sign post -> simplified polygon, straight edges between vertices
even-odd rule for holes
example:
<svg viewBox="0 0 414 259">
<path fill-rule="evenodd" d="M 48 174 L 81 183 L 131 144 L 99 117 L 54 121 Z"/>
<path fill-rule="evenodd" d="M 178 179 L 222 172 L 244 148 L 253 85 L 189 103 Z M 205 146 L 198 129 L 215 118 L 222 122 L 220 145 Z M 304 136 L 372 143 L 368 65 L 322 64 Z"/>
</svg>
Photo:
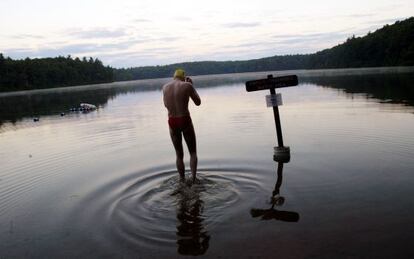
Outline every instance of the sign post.
<svg viewBox="0 0 414 259">
<path fill-rule="evenodd" d="M 280 120 L 280 116 L 278 106 L 282 104 L 281 96 L 276 95 L 275 88 L 280 88 L 285 87 L 294 86 L 298 85 L 298 77 L 295 75 L 284 76 L 278 77 L 273 77 L 273 75 L 268 75 L 266 79 L 255 80 L 246 82 L 246 91 L 250 92 L 252 91 L 265 90 L 270 89 L 270 95 L 267 99 L 268 106 L 270 106 L 269 103 L 271 103 L 273 107 L 274 118 L 275 122 L 278 146 L 274 148 L 274 160 L 280 162 L 288 162 L 290 159 L 290 149 L 288 146 L 284 147 L 283 138 Z"/>
</svg>

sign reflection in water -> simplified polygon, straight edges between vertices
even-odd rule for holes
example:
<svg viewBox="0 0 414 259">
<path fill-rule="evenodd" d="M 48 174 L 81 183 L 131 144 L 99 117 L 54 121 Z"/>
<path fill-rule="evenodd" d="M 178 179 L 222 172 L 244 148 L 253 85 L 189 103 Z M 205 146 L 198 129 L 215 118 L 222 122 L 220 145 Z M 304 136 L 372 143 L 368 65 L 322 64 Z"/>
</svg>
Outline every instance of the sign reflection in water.
<svg viewBox="0 0 414 259">
<path fill-rule="evenodd" d="M 279 210 L 274 207 L 279 207 L 283 205 L 285 201 L 285 197 L 281 196 L 280 189 L 282 184 L 283 174 L 283 168 L 284 162 L 278 162 L 277 171 L 277 178 L 276 182 L 270 201 L 271 207 L 267 209 L 262 209 L 252 208 L 250 211 L 251 216 L 254 218 L 260 217 L 263 220 L 269 220 L 273 219 L 282 221 L 291 222 L 298 222 L 300 215 L 296 212 Z"/>
</svg>

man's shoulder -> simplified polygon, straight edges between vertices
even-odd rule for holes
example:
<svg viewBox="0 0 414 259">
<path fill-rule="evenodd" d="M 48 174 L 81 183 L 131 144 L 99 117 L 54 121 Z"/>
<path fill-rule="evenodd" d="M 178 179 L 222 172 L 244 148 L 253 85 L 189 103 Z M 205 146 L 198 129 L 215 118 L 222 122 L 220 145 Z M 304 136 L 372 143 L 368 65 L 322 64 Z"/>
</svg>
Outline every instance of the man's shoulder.
<svg viewBox="0 0 414 259">
<path fill-rule="evenodd" d="M 166 83 L 162 86 L 165 87 L 169 85 L 172 85 L 174 82 L 175 81 L 170 81 Z"/>
<path fill-rule="evenodd" d="M 183 82 L 183 86 L 185 86 L 187 88 L 193 88 L 193 85 L 191 83 L 187 82 Z"/>
<path fill-rule="evenodd" d="M 178 87 L 181 89 L 189 89 L 193 88 L 193 85 L 191 83 L 177 80 L 175 80 L 165 83 L 162 88 L 164 92 L 166 89 Z"/>
<path fill-rule="evenodd" d="M 171 81 L 166 83 L 162 86 L 163 91 L 164 90 L 167 88 L 171 87 L 174 83 L 174 81 Z"/>
</svg>

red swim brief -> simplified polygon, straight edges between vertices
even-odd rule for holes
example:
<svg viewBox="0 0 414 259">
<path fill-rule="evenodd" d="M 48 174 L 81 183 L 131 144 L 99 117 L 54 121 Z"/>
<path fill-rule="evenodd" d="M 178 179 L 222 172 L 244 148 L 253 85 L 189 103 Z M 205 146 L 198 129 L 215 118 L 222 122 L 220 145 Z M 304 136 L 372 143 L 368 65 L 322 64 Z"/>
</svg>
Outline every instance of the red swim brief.
<svg viewBox="0 0 414 259">
<path fill-rule="evenodd" d="M 176 130 L 181 130 L 181 131 L 185 129 L 189 126 L 191 125 L 192 121 L 190 116 L 183 116 L 181 117 L 169 117 L 168 122 L 169 125 L 171 129 Z"/>
</svg>

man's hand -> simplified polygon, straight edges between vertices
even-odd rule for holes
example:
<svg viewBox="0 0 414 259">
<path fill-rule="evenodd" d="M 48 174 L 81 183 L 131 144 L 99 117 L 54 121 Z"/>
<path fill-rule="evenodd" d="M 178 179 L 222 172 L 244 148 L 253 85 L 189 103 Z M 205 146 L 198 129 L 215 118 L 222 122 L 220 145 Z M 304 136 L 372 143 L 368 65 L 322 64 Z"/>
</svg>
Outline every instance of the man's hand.
<svg viewBox="0 0 414 259">
<path fill-rule="evenodd" d="M 185 80 L 185 81 L 190 83 L 193 84 L 193 82 L 191 78 L 190 77 L 186 77 Z"/>
</svg>

